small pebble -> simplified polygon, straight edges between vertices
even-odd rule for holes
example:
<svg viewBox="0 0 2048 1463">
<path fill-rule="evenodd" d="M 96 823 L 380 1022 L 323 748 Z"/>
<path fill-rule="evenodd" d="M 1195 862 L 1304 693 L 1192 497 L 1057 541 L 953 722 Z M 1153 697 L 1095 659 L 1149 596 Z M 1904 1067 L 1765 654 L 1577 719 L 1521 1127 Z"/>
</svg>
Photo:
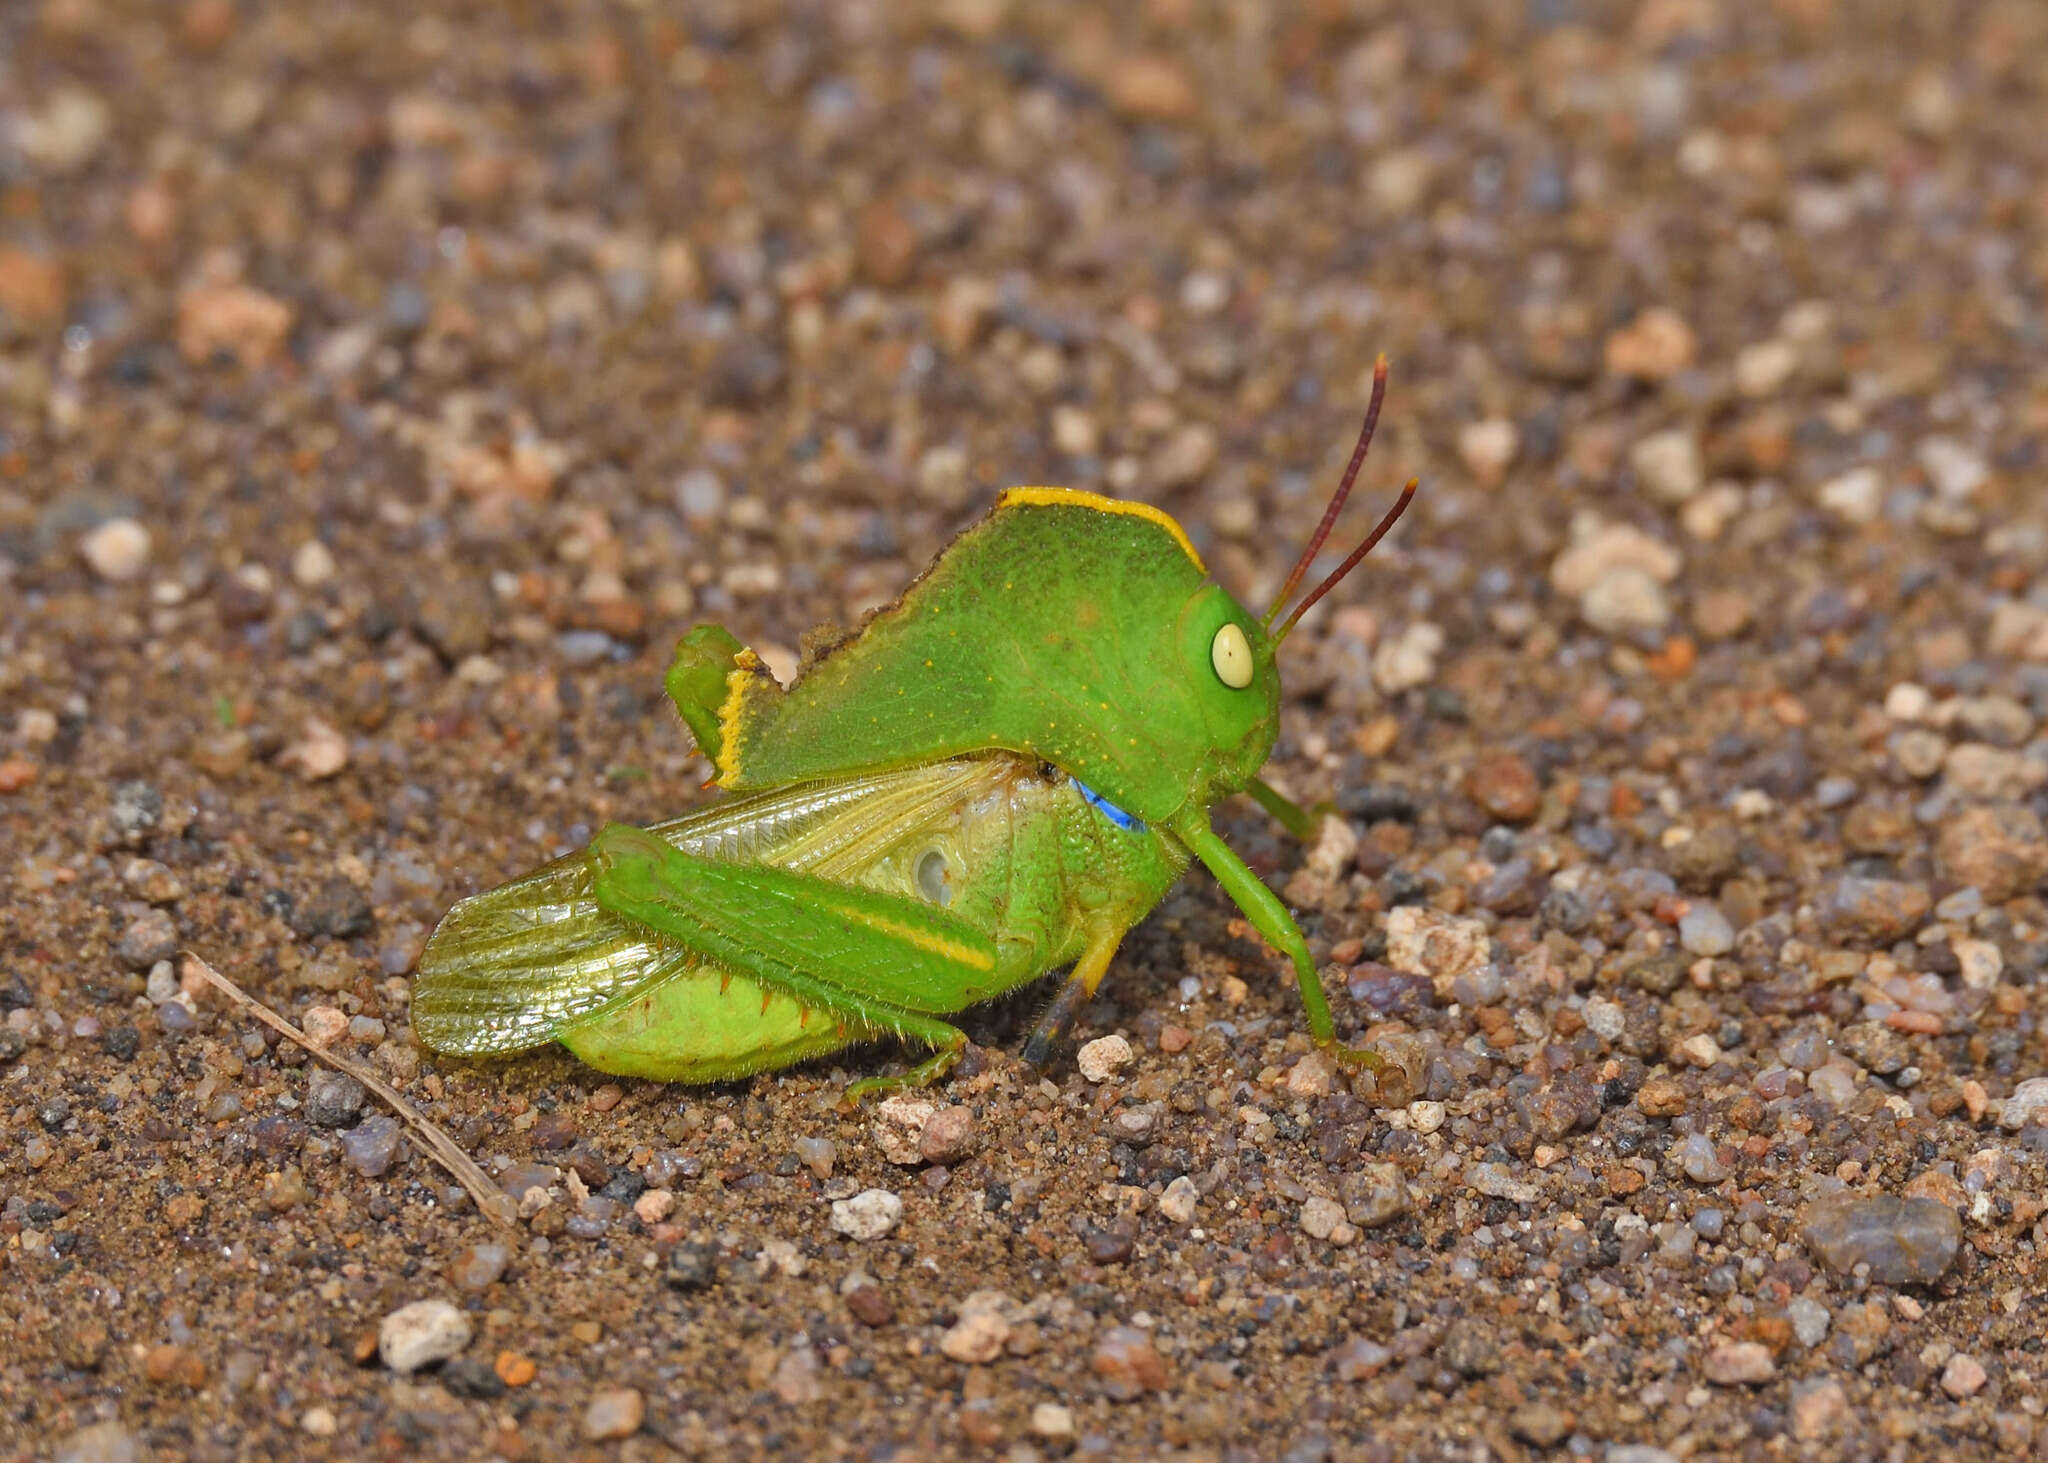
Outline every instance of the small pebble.
<svg viewBox="0 0 2048 1463">
<path fill-rule="evenodd" d="M 1074 1438 L 1076 1429 L 1074 1414 L 1068 1406 L 1052 1402 L 1040 1402 L 1033 1405 L 1029 1421 L 1030 1431 L 1036 1436 L 1055 1442 Z"/>
<path fill-rule="evenodd" d="M 2048 1076 L 2025 1079 L 2016 1085 L 2011 1096 L 2005 1099 L 2000 1108 L 1999 1121 L 2004 1128 L 2015 1132 L 2033 1125 L 2048 1125 Z"/>
<path fill-rule="evenodd" d="M 674 1192 L 664 1188 L 651 1188 L 643 1191 L 633 1200 L 633 1210 L 642 1222 L 650 1225 L 659 1223 L 668 1218 L 676 1209 L 678 1201 Z"/>
<path fill-rule="evenodd" d="M 1729 1175 L 1729 1167 L 1719 1159 L 1714 1143 L 1704 1135 L 1696 1133 L 1687 1137 L 1681 1146 L 1681 1164 L 1687 1176 L 1695 1183 L 1716 1184 Z"/>
<path fill-rule="evenodd" d="M 1886 945 L 1912 934 L 1932 908 L 1932 896 L 1924 885 L 1896 880 L 1855 876 L 1840 876 L 1824 887 L 1816 903 L 1824 927 L 1838 938 Z"/>
<path fill-rule="evenodd" d="M 1722 1343 L 1707 1354 L 1702 1370 L 1708 1381 L 1718 1386 L 1760 1385 L 1771 1380 L 1776 1375 L 1776 1365 L 1769 1349 L 1758 1341 Z"/>
<path fill-rule="evenodd" d="M 1168 1184 L 1157 1202 L 1158 1213 L 1173 1223 L 1186 1224 L 1193 1219 L 1200 1197 L 1199 1190 L 1191 1178 L 1184 1174 L 1178 1176 Z"/>
<path fill-rule="evenodd" d="M 79 552 L 94 573 L 108 583 L 127 583 L 141 575 L 147 567 L 152 547 L 152 537 L 148 529 L 132 518 L 115 518 L 101 524 L 86 533 L 79 543 Z"/>
<path fill-rule="evenodd" d="M 123 965 L 132 970 L 146 971 L 161 963 L 170 961 L 177 955 L 180 939 L 176 925 L 165 911 L 153 908 L 143 911 L 130 921 L 117 942 L 115 952 Z"/>
<path fill-rule="evenodd" d="M 1120 1035 L 1112 1034 L 1092 1040 L 1081 1047 L 1076 1056 L 1076 1065 L 1082 1076 L 1092 1083 L 1103 1083 L 1134 1060 L 1134 1053 L 1127 1039 Z"/>
<path fill-rule="evenodd" d="M 1500 483 L 1519 448 L 1519 432 L 1510 419 L 1496 417 L 1469 423 L 1460 429 L 1458 440 L 1459 455 L 1473 474 L 1482 484 L 1492 485 Z"/>
<path fill-rule="evenodd" d="M 1943 1391 L 1953 1399 L 1960 1401 L 1973 1396 L 1984 1387 L 1988 1379 L 1985 1367 L 1968 1354 L 1958 1353 L 1950 1358 L 1941 1375 L 1940 1384 Z"/>
<path fill-rule="evenodd" d="M 1482 968 L 1491 958 L 1491 937 L 1483 921 L 1416 905 L 1402 905 L 1389 912 L 1386 923 L 1387 946 L 1386 963 L 1393 968 L 1430 977 L 1440 997 L 1447 997 L 1457 976 Z"/>
<path fill-rule="evenodd" d="M 1802 1384 L 1795 1389 L 1792 1401 L 1791 1419 L 1793 1436 L 1800 1441 L 1811 1443 L 1832 1436 L 1849 1417 L 1849 1404 L 1846 1392 L 1841 1383 L 1833 1378 L 1824 1378 Z"/>
<path fill-rule="evenodd" d="M 1838 1196 L 1815 1203 L 1804 1218 L 1800 1234 L 1817 1259 L 1838 1275 L 1846 1275 L 1865 1264 L 1872 1282 L 1886 1285 L 1931 1284 L 1940 1279 L 1954 1261 L 1961 1242 L 1961 1221 L 1954 1210 L 1931 1198 L 1861 1197 Z"/>
<path fill-rule="evenodd" d="M 459 1289 L 474 1294 L 486 1290 L 505 1273 L 511 1258 L 509 1247 L 493 1242 L 480 1242 L 466 1246 L 457 1253 L 448 1270 L 448 1278 Z"/>
<path fill-rule="evenodd" d="M 1735 932 L 1726 915 L 1714 904 L 1703 901 L 1693 901 L 1680 919 L 1679 928 L 1680 941 L 1686 951 L 1696 956 L 1715 957 L 1726 955 L 1734 948 Z"/>
<path fill-rule="evenodd" d="M 184 1346 L 165 1342 L 153 1347 L 146 1353 L 143 1364 L 144 1375 L 152 1382 L 162 1384 L 174 1382 L 195 1391 L 204 1386 L 207 1379 L 207 1369 L 202 1359 Z"/>
<path fill-rule="evenodd" d="M 903 1210 L 902 1200 L 894 1192 L 870 1188 L 848 1199 L 835 1201 L 831 1204 L 831 1228 L 859 1242 L 882 1238 L 894 1230 L 900 1222 Z"/>
<path fill-rule="evenodd" d="M 835 1168 L 837 1152 L 836 1145 L 832 1139 L 819 1137 L 803 1137 L 793 1140 L 792 1147 L 799 1160 L 821 1183 L 831 1178 Z"/>
<path fill-rule="evenodd" d="M 379 1178 L 388 1171 L 399 1149 L 403 1131 L 397 1119 L 378 1113 L 365 1119 L 358 1126 L 344 1134 L 341 1140 L 345 1163 L 359 1175 L 366 1178 Z"/>
<path fill-rule="evenodd" d="M 1831 1318 L 1828 1309 L 1819 1302 L 1807 1296 L 1798 1296 L 1787 1304 L 1786 1315 L 1795 1336 L 1803 1347 L 1810 1349 L 1818 1346 L 1828 1334 Z"/>
<path fill-rule="evenodd" d="M 410 1303 L 386 1315 L 379 1326 L 378 1353 L 385 1366 L 403 1375 L 456 1355 L 468 1345 L 473 1333 L 470 1321 L 460 1309 L 444 1300 L 430 1299 Z"/>
<path fill-rule="evenodd" d="M 1100 1381 L 1104 1394 L 1115 1401 L 1130 1401 L 1150 1391 L 1165 1389 L 1168 1378 L 1166 1366 L 1144 1329 L 1118 1325 L 1102 1333 L 1091 1355 L 1089 1368 Z"/>
<path fill-rule="evenodd" d="M 1329 1240 L 1335 1230 L 1346 1223 L 1346 1212 L 1344 1206 L 1333 1199 L 1322 1196 L 1313 1196 L 1302 1204 L 1298 1222 L 1302 1231 L 1317 1240 Z"/>
<path fill-rule="evenodd" d="M 873 1283 L 865 1283 L 845 1292 L 844 1299 L 849 1311 L 864 1325 L 875 1328 L 891 1324 L 895 1318 L 895 1308 L 885 1292 Z"/>
<path fill-rule="evenodd" d="M 1012 1332 L 1011 1324 L 1002 1314 L 1002 1299 L 978 1293 L 964 1302 L 957 1320 L 942 1336 L 939 1344 L 941 1352 L 952 1360 L 965 1364 L 980 1365 L 993 1361 L 1000 1355 Z"/>
<path fill-rule="evenodd" d="M 770 1388 L 786 1406 L 795 1407 L 815 1402 L 823 1396 L 823 1384 L 816 1350 L 811 1345 L 799 1343 L 787 1349 L 779 1361 L 771 1378 Z"/>
<path fill-rule="evenodd" d="M 1447 1119 L 1448 1111 L 1444 1102 L 1424 1099 L 1413 1102 L 1406 1109 L 1411 1129 L 1419 1134 L 1428 1135 L 1441 1129 Z"/>
<path fill-rule="evenodd" d="M 1866 525 L 1875 522 L 1882 510 L 1885 482 L 1878 470 L 1867 466 L 1852 469 L 1822 484 L 1816 496 L 1821 506 L 1850 525 Z"/>
<path fill-rule="evenodd" d="M 1490 816 L 1501 823 L 1520 824 L 1532 820 L 1541 808 L 1542 788 L 1537 775 L 1525 759 L 1512 753 L 1501 753 L 1484 758 L 1473 766 L 1464 783 L 1466 794 Z"/>
<path fill-rule="evenodd" d="M 594 1394 L 585 1409 L 581 1422 L 581 1435 L 588 1441 L 606 1441 L 629 1437 L 640 1430 L 645 1418 L 645 1399 L 640 1391 L 631 1387 L 606 1388 Z"/>
<path fill-rule="evenodd" d="M 1351 1337 L 1331 1350 L 1328 1361 L 1331 1372 L 1341 1381 L 1354 1382 L 1370 1379 L 1384 1370 L 1395 1359 L 1391 1349 L 1380 1343 L 1361 1337 Z"/>
<path fill-rule="evenodd" d="M 1516 1409 L 1509 1417 L 1509 1428 L 1515 1435 L 1539 1448 L 1553 1448 L 1571 1433 L 1576 1420 L 1574 1414 L 1547 1402 L 1533 1402 Z"/>
<path fill-rule="evenodd" d="M 972 1108 L 956 1104 L 938 1108 L 925 1124 L 918 1140 L 918 1156 L 926 1163 L 948 1165 L 956 1164 L 975 1150 L 978 1142 L 977 1124 Z"/>
<path fill-rule="evenodd" d="M 1721 1060 L 1722 1054 L 1721 1048 L 1711 1035 L 1699 1033 L 1684 1039 L 1678 1046 L 1678 1054 L 1686 1063 L 1704 1070 L 1712 1067 Z"/>
<path fill-rule="evenodd" d="M 1629 462 L 1644 490 L 1655 500 L 1670 505 L 1682 504 L 1701 489 L 1705 482 L 1705 468 L 1697 438 L 1689 430 L 1673 428 L 1647 437 L 1637 442 L 1630 451 Z"/>
<path fill-rule="evenodd" d="M 938 1108 L 931 1100 L 910 1094 L 898 1093 L 887 1098 L 876 1107 L 872 1128 L 877 1145 L 886 1161 L 903 1166 L 915 1166 L 924 1161 L 920 1151 L 920 1142 L 924 1129 Z"/>
<path fill-rule="evenodd" d="M 319 539 L 308 539 L 293 554 L 291 569 L 294 580 L 303 587 L 312 588 L 325 584 L 334 577 L 337 567 L 333 552 Z"/>
<path fill-rule="evenodd" d="M 322 1067 L 315 1070 L 308 1079 L 304 1110 L 307 1120 L 318 1126 L 337 1128 L 351 1125 L 367 1100 L 367 1090 L 361 1082 L 352 1076 Z"/>
</svg>

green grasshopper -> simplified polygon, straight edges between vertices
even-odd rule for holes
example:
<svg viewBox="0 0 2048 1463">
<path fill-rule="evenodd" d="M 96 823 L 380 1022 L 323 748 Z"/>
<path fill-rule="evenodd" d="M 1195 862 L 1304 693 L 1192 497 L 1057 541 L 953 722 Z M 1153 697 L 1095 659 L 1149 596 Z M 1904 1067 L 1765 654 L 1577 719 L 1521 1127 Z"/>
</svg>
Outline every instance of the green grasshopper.
<svg viewBox="0 0 2048 1463">
<path fill-rule="evenodd" d="M 1391 528 L 1416 491 L 1414 481 L 1361 545 L 1274 627 L 1329 534 L 1364 462 L 1385 392 L 1382 358 L 1358 445 L 1314 535 L 1263 618 L 1255 619 L 1209 577 L 1182 528 L 1158 508 L 1061 488 L 1012 488 L 898 599 L 812 661 L 786 690 L 721 626 L 700 625 L 680 641 L 665 687 L 732 799 L 647 829 L 608 824 L 586 849 L 454 906 L 426 945 L 415 986 L 412 1023 L 426 1046 L 463 1057 L 514 1052 L 554 1040 L 605 1073 L 695 1084 L 731 1079 L 892 1035 L 933 1051 L 904 1075 L 854 1083 L 847 1097 L 934 1081 L 958 1061 L 967 1039 L 946 1017 L 1071 964 L 1071 974 L 1023 1049 L 1037 1066 L 1102 979 L 1120 942 L 1198 858 L 1267 941 L 1291 959 L 1312 1039 L 1336 1058 L 1378 1067 L 1375 1053 L 1341 1045 L 1307 941 L 1284 905 L 1211 828 L 1211 806 L 1245 791 L 1299 837 L 1318 820 L 1259 779 L 1277 735 L 1280 695 L 1275 652 L 1294 626 Z"/>
</svg>

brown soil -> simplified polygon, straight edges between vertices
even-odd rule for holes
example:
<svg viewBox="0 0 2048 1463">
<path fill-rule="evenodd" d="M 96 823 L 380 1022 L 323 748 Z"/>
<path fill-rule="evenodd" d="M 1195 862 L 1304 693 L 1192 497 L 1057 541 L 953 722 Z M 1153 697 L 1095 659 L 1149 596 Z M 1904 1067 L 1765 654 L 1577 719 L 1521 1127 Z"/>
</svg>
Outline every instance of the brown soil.
<svg viewBox="0 0 2048 1463">
<path fill-rule="evenodd" d="M 1396 1459 L 2033 1456 L 2048 1441 L 2043 1370 L 2047 1077 L 2048 355 L 2048 13 L 2034 0 L 1577 0 L 1099 5 L 445 5 L 27 0 L 0 8 L 0 1306 L 0 1458 L 476 1457 Z M 1040 1074 L 1015 1058 L 1044 992 L 972 1015 L 975 1056 L 918 1110 L 835 1112 L 840 1086 L 904 1059 L 887 1047 L 717 1090 L 614 1084 L 557 1052 L 464 1065 L 411 1042 L 407 975 L 450 902 L 579 845 L 603 819 L 654 820 L 698 803 L 704 772 L 660 690 L 668 646 L 695 621 L 725 622 L 787 675 L 805 631 L 885 602 L 1006 484 L 1064 482 L 1166 506 L 1247 603 L 1272 593 L 1343 461 L 1378 351 L 1394 384 L 1351 534 L 1413 473 L 1424 491 L 1403 529 L 1290 642 L 1278 780 L 1346 816 L 1306 852 L 1236 803 L 1218 825 L 1300 910 L 1345 1030 L 1405 1062 L 1412 1104 L 1332 1076 L 1277 962 L 1197 873 L 1134 935 L 1076 1037 L 1127 1036 L 1134 1059 L 1094 1083 L 1069 1051 Z M 186 948 L 393 1080 L 526 1202 L 517 1232 L 496 1231 L 361 1095 L 179 975 Z M 406 1376 L 378 1358 L 387 1316 L 433 1299 L 457 1353 Z M 833 1203 L 872 1188 L 900 1199 L 900 1222 L 867 1240 L 836 1230 Z"/>
</svg>

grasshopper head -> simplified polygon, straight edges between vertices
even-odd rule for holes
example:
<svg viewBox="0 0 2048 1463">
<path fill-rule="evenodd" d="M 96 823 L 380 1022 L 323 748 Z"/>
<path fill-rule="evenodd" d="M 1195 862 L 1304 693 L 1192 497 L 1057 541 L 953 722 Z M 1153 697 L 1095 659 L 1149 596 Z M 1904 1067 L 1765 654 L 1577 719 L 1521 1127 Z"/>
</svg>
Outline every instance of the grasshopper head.
<svg viewBox="0 0 2048 1463">
<path fill-rule="evenodd" d="M 1098 513 L 1143 515 L 1178 542 L 1188 560 L 1146 580 L 1172 587 L 1153 613 L 1138 616 L 1138 625 L 1156 625 L 1156 631 L 1120 637 L 1128 720 L 1121 735 L 1101 738 L 1069 769 L 1139 817 L 1163 822 L 1187 807 L 1205 808 L 1251 784 L 1270 755 L 1279 728 L 1280 684 L 1276 663 L 1278 648 L 1306 610 L 1338 583 L 1392 527 L 1416 491 L 1413 481 L 1364 543 L 1305 595 L 1287 619 L 1274 624 L 1326 541 L 1359 472 L 1385 395 L 1385 358 L 1376 365 L 1372 402 L 1349 466 L 1316 531 L 1264 618 L 1253 616 L 1229 592 L 1209 579 L 1177 525 L 1153 509 L 1092 499 Z M 1076 658 L 1093 661 L 1105 655 L 1099 641 L 1087 641 Z M 1084 623 L 1092 613 L 1083 602 L 1072 607 Z M 1064 642 L 1072 627 L 1065 621 L 1055 637 Z"/>
</svg>

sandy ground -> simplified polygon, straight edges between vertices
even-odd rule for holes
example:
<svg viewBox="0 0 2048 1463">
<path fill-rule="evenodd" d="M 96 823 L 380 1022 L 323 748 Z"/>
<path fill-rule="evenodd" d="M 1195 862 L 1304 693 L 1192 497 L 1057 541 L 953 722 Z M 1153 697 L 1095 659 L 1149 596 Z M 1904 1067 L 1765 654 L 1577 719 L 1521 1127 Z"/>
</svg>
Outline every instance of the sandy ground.
<svg viewBox="0 0 2048 1463">
<path fill-rule="evenodd" d="M 0 7 L 0 1458 L 456 1457 L 1454 1459 L 2038 1456 L 2048 1444 L 2041 1253 L 2048 1158 L 2048 739 L 2047 10 L 2033 0 L 1575 0 L 1102 5 L 362 4 L 25 0 Z M 612 1083 L 553 1050 L 488 1065 L 440 1060 L 411 1041 L 408 973 L 449 903 L 580 844 L 603 819 L 651 820 L 699 804 L 704 770 L 660 692 L 668 646 L 699 618 L 723 621 L 786 672 L 806 629 L 883 603 L 1006 484 L 1049 481 L 1147 499 L 1178 514 L 1222 581 L 1262 605 L 1308 531 L 1349 445 L 1378 351 L 1395 379 L 1355 529 L 1413 472 L 1425 491 L 1402 531 L 1291 643 L 1276 779 L 1346 815 L 1306 850 L 1236 803 L 1218 824 L 1301 913 L 1346 1033 L 1378 1041 L 1409 1090 L 1354 1089 L 1311 1050 L 1291 982 L 1199 873 L 1134 935 L 1076 1037 L 1125 1036 L 1132 1059 L 1091 1082 L 1070 1050 L 1036 1073 L 1015 1057 L 1044 991 L 972 1015 L 973 1058 L 920 1108 L 834 1112 L 843 1082 L 902 1062 L 892 1047 L 718 1089 Z M 398 1084 L 525 1202 L 516 1231 L 495 1230 L 364 1096 L 189 980 L 187 948 Z"/>
</svg>

